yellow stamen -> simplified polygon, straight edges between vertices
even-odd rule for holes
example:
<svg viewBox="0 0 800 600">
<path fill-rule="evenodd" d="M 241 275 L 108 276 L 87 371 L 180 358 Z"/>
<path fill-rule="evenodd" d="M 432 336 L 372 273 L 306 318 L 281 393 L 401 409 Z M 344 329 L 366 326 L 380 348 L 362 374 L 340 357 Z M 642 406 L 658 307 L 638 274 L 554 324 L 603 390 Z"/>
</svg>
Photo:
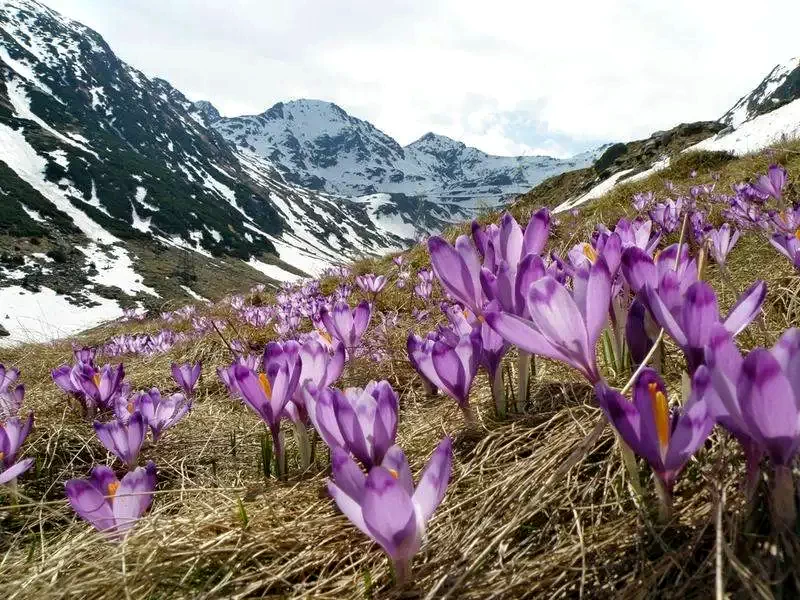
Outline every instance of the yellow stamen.
<svg viewBox="0 0 800 600">
<path fill-rule="evenodd" d="M 653 382 L 648 385 L 648 390 L 650 395 L 655 424 L 660 446 L 663 451 L 668 446 L 670 437 L 669 418 L 669 409 L 667 400 L 663 392 L 658 389 L 657 383 Z"/>
<path fill-rule="evenodd" d="M 798 240 L 800 240 L 800 229 L 797 229 L 795 233 L 795 238 Z"/>
<path fill-rule="evenodd" d="M 259 382 L 267 398 L 271 398 L 271 386 L 265 374 L 261 373 L 259 376 Z"/>
<path fill-rule="evenodd" d="M 0 451 L 0 461 L 2 461 L 3 460 L 5 456 L 4 452 Z"/>
<path fill-rule="evenodd" d="M 101 376 L 98 372 L 97 374 L 96 373 L 92 378 L 92 379 L 96 387 L 98 387 L 100 386 Z"/>
<path fill-rule="evenodd" d="M 326 340 L 328 344 L 332 344 L 332 336 L 327 331 L 325 332 L 320 332 L 320 336 L 325 340 Z"/>
<path fill-rule="evenodd" d="M 399 479 L 399 472 L 394 469 L 387 469 L 390 474 L 395 480 Z"/>
<path fill-rule="evenodd" d="M 127 411 L 131 414 L 133 414 L 135 409 L 134 404 L 132 401 L 127 404 Z"/>
<path fill-rule="evenodd" d="M 597 254 L 594 248 L 588 243 L 583 243 L 583 253 L 593 264 L 597 259 Z"/>
<path fill-rule="evenodd" d="M 115 481 L 108 484 L 107 491 L 107 495 L 110 496 L 115 496 L 116 493 L 120 485 L 120 483 Z"/>
</svg>

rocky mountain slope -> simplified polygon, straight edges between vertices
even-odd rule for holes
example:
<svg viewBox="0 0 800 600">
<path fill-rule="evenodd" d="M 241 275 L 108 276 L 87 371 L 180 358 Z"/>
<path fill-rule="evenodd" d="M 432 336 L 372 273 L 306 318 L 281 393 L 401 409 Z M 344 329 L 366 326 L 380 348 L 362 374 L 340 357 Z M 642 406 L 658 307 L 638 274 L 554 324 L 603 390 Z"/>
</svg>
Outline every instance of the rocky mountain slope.
<svg viewBox="0 0 800 600">
<path fill-rule="evenodd" d="M 37 313 L 50 313 L 54 307 L 41 294 L 102 310 L 104 316 L 119 314 L 120 306 L 140 301 L 155 303 L 181 295 L 214 294 L 240 280 L 276 282 L 319 271 L 330 264 L 407 245 L 421 230 L 437 228 L 448 215 L 426 202 L 395 202 L 380 194 L 351 199 L 313 191 L 286 181 L 268 160 L 236 151 L 206 123 L 198 108 L 164 80 L 150 78 L 118 59 L 99 34 L 31 0 L 0 1 L 0 197 L 0 320 L 24 310 L 34 301 L 42 302 Z"/>
<path fill-rule="evenodd" d="M 547 177 L 589 165 L 606 147 L 565 159 L 542 156 L 503 157 L 490 155 L 445 136 L 429 133 L 405 147 L 369 123 L 352 116 L 334 103 L 305 99 L 277 104 L 259 115 L 224 118 L 209 102 L 197 102 L 196 107 L 207 123 L 243 153 L 268 159 L 273 162 L 287 180 L 307 188 L 333 193 L 356 196 L 381 192 L 425 199 L 441 205 L 455 221 L 478 206 L 494 206 L 529 189 Z"/>
<path fill-rule="evenodd" d="M 800 98 L 800 57 L 796 57 L 782 64 L 776 65 L 753 91 L 739 99 L 736 104 L 723 115 L 720 120 L 724 124 L 733 128 L 737 128 L 745 122 L 754 118 L 772 111 L 782 106 Z"/>
</svg>

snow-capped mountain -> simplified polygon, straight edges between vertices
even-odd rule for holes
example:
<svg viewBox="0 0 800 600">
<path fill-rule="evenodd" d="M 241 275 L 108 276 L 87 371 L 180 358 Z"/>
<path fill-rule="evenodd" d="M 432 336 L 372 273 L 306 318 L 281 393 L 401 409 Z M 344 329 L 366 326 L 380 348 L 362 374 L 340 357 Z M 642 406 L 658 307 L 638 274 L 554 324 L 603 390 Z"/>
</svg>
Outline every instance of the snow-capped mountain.
<svg viewBox="0 0 800 600">
<path fill-rule="evenodd" d="M 99 34 L 32 0 L 0 0 L 0 287 L 0 327 L 33 329 L 65 299 L 101 312 L 104 319 L 120 314 L 120 306 L 140 301 L 157 304 L 168 298 L 220 293 L 244 282 L 275 282 L 318 272 L 325 266 L 367 254 L 378 254 L 408 245 L 419 230 L 439 227 L 446 216 L 436 205 L 395 201 L 379 194 L 353 199 L 312 191 L 285 180 L 270 160 L 234 149 L 205 122 L 213 117 L 212 107 L 194 104 L 166 81 L 148 77 L 118 59 Z M 23 326 L 21 320 L 30 309 L 35 312 Z"/>
<path fill-rule="evenodd" d="M 737 129 L 744 122 L 772 111 L 782 106 L 800 98 L 800 56 L 790 60 L 783 64 L 776 65 L 753 91 L 739 99 L 736 104 L 721 117 L 720 122 Z"/>
<path fill-rule="evenodd" d="M 691 148 L 699 150 L 718 150 L 741 154 L 758 151 L 784 140 L 797 138 L 800 134 L 800 56 L 775 67 L 753 91 L 743 97 L 719 119 L 727 127 L 716 135 L 706 139 Z"/>
<path fill-rule="evenodd" d="M 427 199 L 445 207 L 453 218 L 466 214 L 478 205 L 493 206 L 529 189 L 547 177 L 589 165 L 606 147 L 568 159 L 539 156 L 501 157 L 491 155 L 444 136 L 429 133 L 405 147 L 370 123 L 352 116 L 334 103 L 305 99 L 277 104 L 259 115 L 224 118 L 207 102 L 197 103 L 197 110 L 207 116 L 205 121 L 242 152 L 268 159 L 275 164 L 287 180 L 311 189 L 346 195 L 360 195 L 380 192 Z"/>
</svg>

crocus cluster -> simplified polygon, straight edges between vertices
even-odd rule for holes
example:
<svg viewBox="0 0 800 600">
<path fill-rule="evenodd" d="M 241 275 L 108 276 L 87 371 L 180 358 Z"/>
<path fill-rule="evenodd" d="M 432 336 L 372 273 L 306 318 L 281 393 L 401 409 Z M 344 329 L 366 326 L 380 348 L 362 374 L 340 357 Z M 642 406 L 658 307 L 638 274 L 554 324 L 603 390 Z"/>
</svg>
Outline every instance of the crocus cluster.
<svg viewBox="0 0 800 600">
<path fill-rule="evenodd" d="M 24 385 L 14 385 L 20 374 L 19 369 L 13 368 L 0 364 L 0 484 L 14 484 L 18 476 L 29 470 L 34 463 L 34 458 L 20 459 L 20 450 L 33 424 L 34 416 L 32 411 L 24 420 L 17 416 L 24 399 L 25 389 Z"/>
<path fill-rule="evenodd" d="M 124 383 L 124 368 L 122 364 L 115 366 L 107 364 L 100 368 L 95 365 L 96 350 L 91 348 L 74 349 L 73 353 L 75 361 L 73 365 L 63 365 L 52 371 L 52 377 L 56 385 L 78 402 L 86 416 L 93 417 L 98 411 L 113 410 L 116 403 L 127 397 L 130 392 L 130 387 Z"/>
</svg>

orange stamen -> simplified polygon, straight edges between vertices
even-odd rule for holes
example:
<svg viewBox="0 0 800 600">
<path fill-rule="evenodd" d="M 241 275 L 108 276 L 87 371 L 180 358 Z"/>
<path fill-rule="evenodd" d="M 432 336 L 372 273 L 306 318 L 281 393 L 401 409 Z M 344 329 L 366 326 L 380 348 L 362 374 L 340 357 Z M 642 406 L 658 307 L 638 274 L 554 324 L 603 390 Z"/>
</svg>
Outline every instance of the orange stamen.
<svg viewBox="0 0 800 600">
<path fill-rule="evenodd" d="M 92 377 L 93 383 L 94 381 L 95 386 L 99 388 L 101 379 L 101 375 L 98 373 Z"/>
<path fill-rule="evenodd" d="M 5 453 L 1 451 L 0 452 L 0 461 L 2 461 L 4 459 L 5 455 Z"/>
<path fill-rule="evenodd" d="M 390 474 L 395 480 L 399 479 L 399 472 L 394 469 L 387 469 Z"/>
<path fill-rule="evenodd" d="M 107 490 L 108 494 L 106 495 L 114 497 L 120 485 L 120 483 L 115 481 L 108 484 Z"/>
<path fill-rule="evenodd" d="M 265 374 L 261 373 L 259 376 L 259 382 L 267 398 L 271 398 L 271 386 Z"/>
<path fill-rule="evenodd" d="M 594 248 L 588 243 L 583 243 L 583 253 L 593 264 L 597 259 L 597 254 Z"/>
<path fill-rule="evenodd" d="M 669 418 L 669 409 L 667 400 L 663 392 L 658 389 L 657 383 L 653 382 L 648 385 L 648 390 L 650 395 L 653 414 L 660 447 L 662 451 L 668 446 L 670 437 Z"/>
<path fill-rule="evenodd" d="M 795 238 L 798 240 L 800 240 L 800 229 L 797 229 L 795 233 Z"/>
<path fill-rule="evenodd" d="M 135 409 L 133 402 L 132 401 L 127 404 L 127 411 L 131 414 L 133 414 Z"/>
</svg>

